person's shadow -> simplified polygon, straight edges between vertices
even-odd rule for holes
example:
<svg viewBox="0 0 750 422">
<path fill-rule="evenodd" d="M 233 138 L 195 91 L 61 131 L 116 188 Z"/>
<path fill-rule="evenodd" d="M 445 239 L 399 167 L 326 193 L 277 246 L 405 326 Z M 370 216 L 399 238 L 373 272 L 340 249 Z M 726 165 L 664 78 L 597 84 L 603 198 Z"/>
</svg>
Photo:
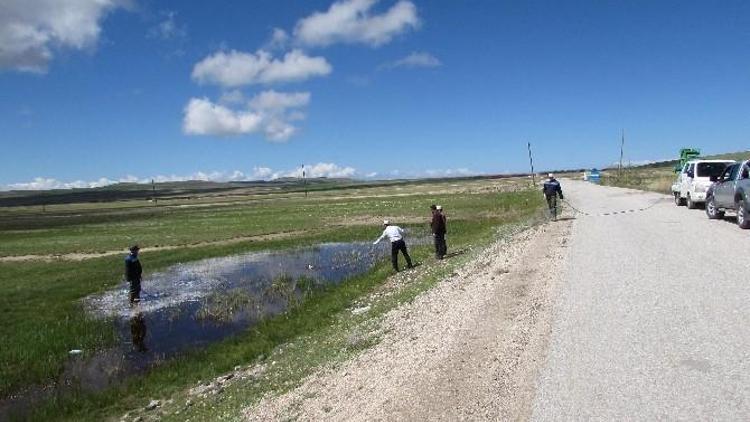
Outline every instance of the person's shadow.
<svg viewBox="0 0 750 422">
<path fill-rule="evenodd" d="M 147 329 L 145 321 L 143 314 L 139 312 L 134 316 L 130 320 L 130 326 L 132 341 L 135 350 L 139 352 L 147 352 L 148 349 L 145 343 L 146 333 L 147 335 Z"/>
<path fill-rule="evenodd" d="M 554 221 L 563 221 L 576 220 L 576 217 L 574 216 L 566 216 L 564 217 L 559 217 Z"/>
<path fill-rule="evenodd" d="M 447 253 L 444 257 L 444 259 L 446 259 L 461 255 L 465 254 L 466 252 L 465 250 L 461 249 Z"/>
</svg>

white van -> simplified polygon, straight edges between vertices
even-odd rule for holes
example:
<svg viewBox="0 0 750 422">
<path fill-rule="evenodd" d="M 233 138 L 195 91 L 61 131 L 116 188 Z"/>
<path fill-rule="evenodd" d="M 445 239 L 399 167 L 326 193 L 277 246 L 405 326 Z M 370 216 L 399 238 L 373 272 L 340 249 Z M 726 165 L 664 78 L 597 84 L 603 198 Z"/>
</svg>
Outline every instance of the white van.
<svg viewBox="0 0 750 422">
<path fill-rule="evenodd" d="M 729 160 L 689 160 L 683 167 L 680 172 L 677 180 L 672 186 L 672 190 L 676 205 L 680 206 L 687 204 L 688 208 L 692 209 L 697 207 L 701 203 L 705 203 L 706 199 L 706 193 L 711 184 L 710 178 L 713 176 L 720 176 L 724 171 L 727 166 L 735 163 L 735 161 Z"/>
</svg>

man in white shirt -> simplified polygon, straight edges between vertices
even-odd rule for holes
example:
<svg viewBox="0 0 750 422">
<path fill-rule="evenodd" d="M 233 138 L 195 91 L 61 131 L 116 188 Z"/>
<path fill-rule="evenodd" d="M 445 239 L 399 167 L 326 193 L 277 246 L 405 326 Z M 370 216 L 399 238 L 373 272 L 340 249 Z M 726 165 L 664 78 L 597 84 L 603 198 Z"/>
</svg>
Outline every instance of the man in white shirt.
<svg viewBox="0 0 750 422">
<path fill-rule="evenodd" d="M 394 270 L 397 272 L 399 271 L 398 264 L 398 253 L 401 251 L 407 263 L 407 268 L 412 268 L 413 266 L 409 255 L 407 249 L 404 238 L 405 234 L 404 230 L 398 226 L 392 225 L 386 219 L 383 223 L 385 228 L 382 234 L 373 244 L 376 245 L 382 240 L 387 237 L 391 243 L 391 259 Z"/>
</svg>

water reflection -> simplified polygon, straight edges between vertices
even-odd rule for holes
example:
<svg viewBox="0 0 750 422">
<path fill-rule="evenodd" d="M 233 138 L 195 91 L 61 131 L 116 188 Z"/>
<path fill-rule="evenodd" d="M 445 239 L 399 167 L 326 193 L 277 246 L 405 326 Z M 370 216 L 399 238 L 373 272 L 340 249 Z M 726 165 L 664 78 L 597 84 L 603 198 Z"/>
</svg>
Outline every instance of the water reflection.
<svg viewBox="0 0 750 422">
<path fill-rule="evenodd" d="M 131 338 L 134 350 L 138 352 L 148 352 L 145 342 L 147 331 L 146 323 L 144 318 L 143 313 L 139 312 L 130 319 L 130 326 Z"/>
</svg>

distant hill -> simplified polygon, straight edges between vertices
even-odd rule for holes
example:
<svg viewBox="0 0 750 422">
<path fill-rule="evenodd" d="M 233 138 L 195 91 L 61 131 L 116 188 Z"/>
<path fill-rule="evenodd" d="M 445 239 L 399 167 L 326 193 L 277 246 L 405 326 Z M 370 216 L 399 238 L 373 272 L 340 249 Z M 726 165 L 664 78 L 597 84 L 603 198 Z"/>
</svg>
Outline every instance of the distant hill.
<svg viewBox="0 0 750 422">
<path fill-rule="evenodd" d="M 717 159 L 734 160 L 738 161 L 750 159 L 750 151 L 739 151 L 741 152 L 736 152 L 720 154 L 702 156 L 699 158 L 708 159 Z M 671 168 L 679 163 L 679 159 L 673 159 L 675 160 L 660 161 L 642 165 L 630 166 L 633 168 L 652 169 L 665 168 Z M 607 168 L 609 170 L 616 169 L 615 165 Z"/>
<path fill-rule="evenodd" d="M 43 190 L 10 191 L 0 192 L 0 206 L 24 206 L 95 202 L 110 202 L 124 200 L 143 200 L 167 198 L 187 198 L 200 195 L 229 195 L 235 192 L 246 194 L 256 191 L 259 193 L 304 190 L 303 182 L 299 179 L 288 178 L 270 181 L 239 181 L 233 182 L 187 181 L 156 183 L 153 188 L 151 184 L 121 183 L 95 188 L 86 188 Z M 362 183 L 349 179 L 312 178 L 306 181 L 308 190 L 351 184 Z"/>
<path fill-rule="evenodd" d="M 299 178 L 282 178 L 269 181 L 238 181 L 228 182 L 188 181 L 157 183 L 154 191 L 151 184 L 120 183 L 98 188 L 91 188 L 0 192 L 0 207 L 53 205 L 53 204 L 98 203 L 121 201 L 143 201 L 153 199 L 193 199 L 197 197 L 220 197 L 262 195 L 287 192 L 292 193 L 350 189 L 383 186 L 394 186 L 406 184 L 415 185 L 426 183 L 435 183 L 485 179 L 525 177 L 526 173 L 512 174 L 483 175 L 454 177 L 442 177 L 417 179 L 361 180 L 345 178 L 310 178 L 305 181 Z"/>
</svg>

